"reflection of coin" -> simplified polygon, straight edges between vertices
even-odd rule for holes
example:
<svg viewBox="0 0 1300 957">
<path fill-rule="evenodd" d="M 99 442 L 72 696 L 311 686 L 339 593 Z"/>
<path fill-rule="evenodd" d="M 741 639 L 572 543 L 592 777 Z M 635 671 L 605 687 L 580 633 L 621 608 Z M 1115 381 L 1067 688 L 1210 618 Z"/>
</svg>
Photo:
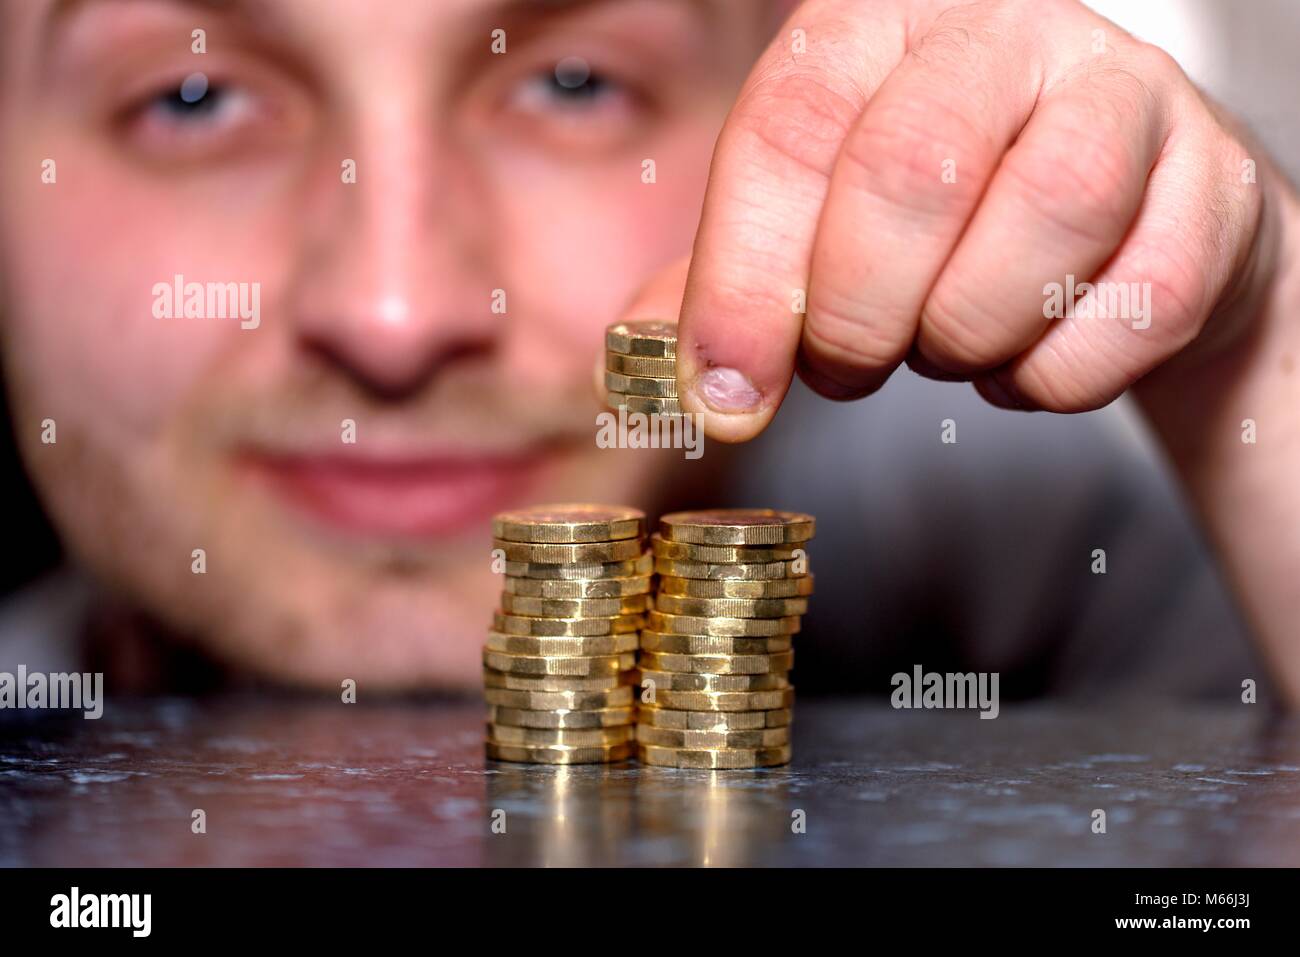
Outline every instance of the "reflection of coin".
<svg viewBox="0 0 1300 957">
<path fill-rule="evenodd" d="M 739 580 L 717 580 L 664 576 L 659 579 L 656 600 L 665 595 L 707 599 L 727 598 L 750 599 L 771 599 L 804 596 L 813 594 L 814 576 L 808 574 L 797 577 L 768 580 L 743 581 Z"/>
<path fill-rule="evenodd" d="M 608 691 L 560 691 L 552 692 L 489 688 L 484 693 L 487 704 L 529 710 L 594 710 L 632 706 L 634 687 L 622 686 Z"/>
<path fill-rule="evenodd" d="M 655 690 L 690 691 L 759 691 L 784 689 L 790 687 L 786 673 L 768 674 L 699 674 L 646 670 L 641 672 L 640 686 L 645 690 L 652 686 Z"/>
<path fill-rule="evenodd" d="M 489 740 L 486 744 L 487 758 L 494 760 L 535 763 L 562 764 L 599 763 L 627 760 L 633 753 L 633 746 L 629 743 L 614 745 L 608 747 L 526 746 L 503 745 Z"/>
<path fill-rule="evenodd" d="M 635 719 L 636 711 L 630 707 L 583 710 L 525 709 L 502 706 L 490 706 L 488 710 L 488 721 L 497 724 L 535 728 L 600 728 L 631 724 Z"/>
<path fill-rule="evenodd" d="M 587 543 L 639 538 L 645 531 L 645 514 L 638 509 L 594 504 L 564 504 L 539 506 L 500 513 L 493 519 L 493 534 L 495 538 L 513 542 L 536 543 Z"/>
<path fill-rule="evenodd" d="M 715 731 L 709 730 L 677 730 L 644 725 L 639 725 L 636 730 L 636 740 L 643 744 L 675 748 L 698 749 L 770 748 L 790 744 L 790 729 L 786 727 L 746 730 Z"/>
<path fill-rule="evenodd" d="M 635 725 L 582 729 L 552 729 L 530 728 L 489 723 L 487 727 L 487 739 L 504 745 L 535 746 L 601 747 L 625 743 L 634 739 Z"/>
<path fill-rule="evenodd" d="M 645 764 L 668 767 L 706 769 L 731 769 L 772 766 L 789 763 L 792 753 L 789 744 L 775 747 L 752 749 L 745 748 L 727 749 L 695 749 L 664 747 L 653 745 L 637 745 L 638 757 Z"/>
<path fill-rule="evenodd" d="M 792 642 L 792 635 L 761 637 L 707 636 L 697 635 L 670 635 L 643 629 L 640 633 L 640 646 L 643 651 L 662 653 L 702 655 L 768 654 L 790 650 Z"/>
<path fill-rule="evenodd" d="M 615 323 L 606 329 L 606 349 L 611 352 L 627 355 L 662 357 L 675 357 L 677 328 L 676 324 L 651 320 Z"/>
<path fill-rule="evenodd" d="M 767 509 L 718 509 L 673 513 L 660 517 L 659 532 L 666 540 L 707 545 L 772 545 L 804 542 L 812 538 L 815 530 L 815 521 L 811 515 Z"/>
<path fill-rule="evenodd" d="M 696 655 L 650 652 L 643 652 L 639 664 L 643 672 L 654 671 L 688 674 L 739 675 L 756 675 L 788 672 L 793 666 L 793 650 L 768 654 L 738 655 Z"/>
<path fill-rule="evenodd" d="M 644 704 L 638 707 L 638 724 L 646 726 L 679 730 L 729 731 L 784 727 L 791 723 L 793 713 L 788 709 L 731 712 L 675 710 Z"/>
<path fill-rule="evenodd" d="M 645 596 L 650 592 L 653 579 L 648 575 L 632 577 L 585 580 L 551 580 L 508 577 L 504 578 L 504 593 L 518 596 L 542 598 L 556 600 L 569 600 Z"/>
</svg>

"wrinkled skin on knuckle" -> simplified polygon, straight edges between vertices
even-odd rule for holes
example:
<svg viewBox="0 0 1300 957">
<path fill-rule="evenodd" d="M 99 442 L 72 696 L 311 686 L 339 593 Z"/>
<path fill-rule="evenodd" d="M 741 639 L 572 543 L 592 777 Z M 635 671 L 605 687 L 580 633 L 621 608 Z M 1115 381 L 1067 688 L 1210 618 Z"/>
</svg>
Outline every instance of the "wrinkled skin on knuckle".
<svg viewBox="0 0 1300 957">
<path fill-rule="evenodd" d="M 738 103 L 729 122 L 732 135 L 747 135 L 762 148 L 781 158 L 811 170 L 823 177 L 829 177 L 841 145 L 861 111 L 861 104 L 835 79 L 819 71 L 808 70 L 775 74 L 755 82 Z"/>
<path fill-rule="evenodd" d="M 988 330 L 997 328 L 1000 323 L 997 313 L 998 304 L 985 293 L 984 301 L 973 294 L 970 286 L 945 283 L 940 284 L 925 304 L 920 321 L 920 337 L 925 343 L 927 357 L 949 372 L 965 372 L 993 368 L 1008 357 L 992 353 L 988 345 Z"/>
<path fill-rule="evenodd" d="M 1037 216 L 1052 225 L 1091 242 L 1103 242 L 1123 233 L 1131 214 L 1127 197 L 1131 189 L 1134 172 L 1134 160 L 1128 134 L 1119 130 L 1117 121 L 1103 120 L 1104 133 L 1079 136 L 1079 130 L 1088 128 L 1089 111 L 1083 110 L 1075 114 L 1077 125 L 1068 121 L 1068 117 L 1052 121 L 1061 125 L 1062 129 L 1040 137 L 1037 148 L 1010 154 L 1001 171 L 1010 180 L 1022 202 Z"/>
<path fill-rule="evenodd" d="M 944 182 L 945 163 L 954 162 L 958 171 L 977 165 L 981 154 L 991 149 L 979 128 L 951 104 L 929 95 L 891 104 L 873 112 L 856 127 L 845 142 L 840 162 L 850 165 L 854 186 L 882 199 L 891 206 L 911 211 L 939 213 L 954 205 L 967 205 L 978 199 L 982 186 L 979 177 L 958 175 L 955 182 Z"/>
</svg>

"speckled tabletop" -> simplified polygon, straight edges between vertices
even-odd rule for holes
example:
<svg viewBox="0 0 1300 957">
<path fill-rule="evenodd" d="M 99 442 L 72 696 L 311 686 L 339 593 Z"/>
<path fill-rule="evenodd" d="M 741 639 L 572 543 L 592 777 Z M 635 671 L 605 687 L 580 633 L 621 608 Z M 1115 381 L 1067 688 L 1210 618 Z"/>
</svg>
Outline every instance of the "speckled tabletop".
<svg viewBox="0 0 1300 957">
<path fill-rule="evenodd" d="M 625 765 L 564 768 L 488 763 L 482 758 L 482 707 L 473 703 L 420 702 L 372 706 L 240 697 L 119 703 L 99 720 L 9 713 L 0 718 L 0 865 L 1299 865 L 1300 861 L 1300 721 L 1276 722 L 1255 708 L 1080 711 L 1049 706 L 1005 707 L 997 720 L 980 720 L 972 713 L 895 711 L 879 701 L 801 700 L 796 709 L 794 764 L 784 768 L 735 772 L 680 771 Z M 191 833 L 196 808 L 205 811 L 206 834 Z M 1106 811 L 1106 833 L 1093 833 L 1094 810 Z"/>
</svg>

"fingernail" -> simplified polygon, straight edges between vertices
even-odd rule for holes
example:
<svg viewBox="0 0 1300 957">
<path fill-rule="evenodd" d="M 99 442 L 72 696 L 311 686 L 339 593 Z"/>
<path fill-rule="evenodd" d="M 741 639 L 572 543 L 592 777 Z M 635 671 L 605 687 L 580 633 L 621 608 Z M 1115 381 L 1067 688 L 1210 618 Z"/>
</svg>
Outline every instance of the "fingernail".
<svg viewBox="0 0 1300 957">
<path fill-rule="evenodd" d="M 737 414 L 755 411 L 760 405 L 762 396 L 749 379 L 738 370 L 724 367 L 714 367 L 706 370 L 696 379 L 694 391 L 712 411 L 725 414 Z"/>
</svg>

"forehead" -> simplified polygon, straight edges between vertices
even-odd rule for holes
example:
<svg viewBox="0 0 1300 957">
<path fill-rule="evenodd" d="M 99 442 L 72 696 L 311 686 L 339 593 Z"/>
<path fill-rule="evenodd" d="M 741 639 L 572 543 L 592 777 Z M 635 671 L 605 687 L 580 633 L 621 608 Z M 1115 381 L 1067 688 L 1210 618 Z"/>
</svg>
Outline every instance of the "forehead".
<svg viewBox="0 0 1300 957">
<path fill-rule="evenodd" d="M 18 51 L 42 53 L 61 40 L 103 40 L 108 36 L 130 36 L 137 26 L 171 21 L 186 43 L 192 29 L 225 23 L 235 23 L 243 33 L 262 35 L 274 44 L 330 48 L 330 57 L 402 38 L 428 49 L 485 41 L 498 27 L 525 41 L 532 28 L 574 19 L 612 24 L 626 16 L 642 30 L 662 18 L 664 27 L 732 30 L 744 22 L 766 24 L 778 0 L 380 0 L 102 0 L 0 0 L 0 41 L 9 46 L 9 67 L 22 59 Z"/>
</svg>

